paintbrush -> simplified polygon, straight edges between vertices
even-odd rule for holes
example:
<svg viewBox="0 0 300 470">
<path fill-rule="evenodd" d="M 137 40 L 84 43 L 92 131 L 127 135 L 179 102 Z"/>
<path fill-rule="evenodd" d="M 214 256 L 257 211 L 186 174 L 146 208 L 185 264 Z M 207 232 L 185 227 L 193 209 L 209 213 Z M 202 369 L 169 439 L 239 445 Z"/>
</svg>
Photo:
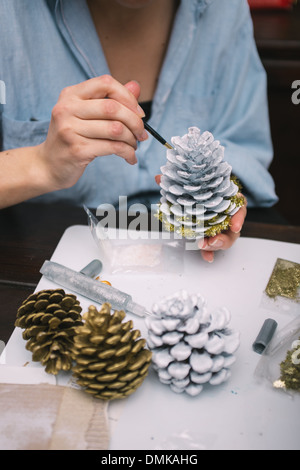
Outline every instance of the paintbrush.
<svg viewBox="0 0 300 470">
<path fill-rule="evenodd" d="M 167 148 L 170 149 L 174 148 L 161 136 L 146 122 L 144 120 L 144 126 L 147 131 L 156 139 L 163 145 Z"/>
</svg>

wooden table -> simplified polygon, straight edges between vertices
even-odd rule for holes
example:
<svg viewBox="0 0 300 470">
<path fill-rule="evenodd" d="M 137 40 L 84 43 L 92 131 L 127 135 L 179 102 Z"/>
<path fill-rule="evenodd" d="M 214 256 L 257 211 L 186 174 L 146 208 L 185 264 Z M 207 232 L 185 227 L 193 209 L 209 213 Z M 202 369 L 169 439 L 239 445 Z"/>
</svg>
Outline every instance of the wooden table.
<svg viewBox="0 0 300 470">
<path fill-rule="evenodd" d="M 41 277 L 39 270 L 44 261 L 51 258 L 52 254 L 64 232 L 71 225 L 87 225 L 87 216 L 82 208 L 59 204 L 45 205 L 24 203 L 0 211 L 0 302 L 1 306 L 0 325 L 0 339 L 6 343 L 12 333 L 18 307 L 25 298 L 33 292 Z M 246 221 L 241 236 L 253 237 L 300 243 L 300 227 L 266 224 Z"/>
</svg>

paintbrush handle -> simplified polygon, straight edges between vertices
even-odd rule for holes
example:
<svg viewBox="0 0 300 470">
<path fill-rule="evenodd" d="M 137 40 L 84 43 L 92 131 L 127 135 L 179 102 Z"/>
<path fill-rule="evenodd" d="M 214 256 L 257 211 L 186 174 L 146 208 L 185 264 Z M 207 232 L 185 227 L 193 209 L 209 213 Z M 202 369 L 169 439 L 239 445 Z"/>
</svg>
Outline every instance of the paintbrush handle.
<svg viewBox="0 0 300 470">
<path fill-rule="evenodd" d="M 144 120 L 144 126 L 147 131 L 157 140 L 163 145 L 170 149 L 174 148 L 159 134 L 146 122 Z"/>
</svg>

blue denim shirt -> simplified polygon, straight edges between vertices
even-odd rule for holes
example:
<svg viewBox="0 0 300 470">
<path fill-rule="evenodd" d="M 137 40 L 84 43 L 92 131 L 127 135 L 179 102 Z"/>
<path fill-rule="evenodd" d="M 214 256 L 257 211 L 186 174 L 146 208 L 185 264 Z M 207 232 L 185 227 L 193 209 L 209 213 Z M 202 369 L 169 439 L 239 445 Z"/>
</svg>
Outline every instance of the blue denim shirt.
<svg viewBox="0 0 300 470">
<path fill-rule="evenodd" d="M 247 0 L 182 0 L 178 9 L 169 45 L 153 101 L 152 114 L 149 124 L 169 141 L 172 136 L 185 134 L 189 126 L 197 126 L 203 131 L 208 130 L 225 146 L 225 158 L 231 165 L 234 173 L 241 182 L 250 206 L 269 207 L 277 201 L 273 181 L 267 169 L 272 159 L 272 147 L 269 128 L 266 89 L 266 75 L 258 56 L 253 37 L 253 30 Z M 1 104 L 1 150 L 38 144 L 45 139 L 53 107 L 57 101 L 60 91 L 65 87 L 110 72 L 85 0 L 0 0 L 0 32 L 1 36 L 0 63 L 0 79 L 5 83 L 6 95 L 5 104 Z M 104 203 L 117 204 L 119 196 L 134 196 L 140 193 L 156 191 L 153 202 L 159 200 L 158 187 L 154 179 L 166 159 L 166 149 L 151 136 L 148 140 L 139 144 L 137 152 L 138 164 L 132 167 L 119 157 L 113 155 L 97 158 L 88 166 L 80 180 L 71 188 L 44 195 L 36 199 L 50 202 L 63 199 L 78 204 L 84 203 L 92 208 Z"/>
</svg>

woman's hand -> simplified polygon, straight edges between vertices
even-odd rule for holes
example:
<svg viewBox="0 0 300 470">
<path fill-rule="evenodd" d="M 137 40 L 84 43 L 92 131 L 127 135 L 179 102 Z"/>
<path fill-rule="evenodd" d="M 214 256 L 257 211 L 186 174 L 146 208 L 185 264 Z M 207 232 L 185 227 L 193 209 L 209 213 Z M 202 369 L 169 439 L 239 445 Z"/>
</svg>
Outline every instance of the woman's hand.
<svg viewBox="0 0 300 470">
<path fill-rule="evenodd" d="M 231 247 L 235 241 L 239 238 L 240 234 L 247 212 L 247 202 L 245 196 L 238 194 L 243 197 L 245 201 L 244 205 L 239 209 L 237 213 L 232 216 L 229 230 L 213 237 L 208 238 L 204 238 L 200 240 L 198 245 L 201 252 L 202 258 L 206 261 L 211 263 L 214 259 L 214 252 L 220 250 L 225 250 Z M 159 185 L 161 180 L 161 175 L 156 175 L 155 178 L 156 183 Z"/>
<path fill-rule="evenodd" d="M 228 231 L 209 238 L 203 238 L 199 243 L 199 247 L 201 251 L 202 258 L 206 261 L 211 263 L 214 259 L 214 252 L 220 250 L 225 250 L 231 247 L 235 241 L 239 238 L 242 227 L 243 226 L 247 211 L 246 204 L 246 199 L 244 195 L 245 204 L 239 209 L 237 213 L 232 216 L 230 227 Z"/>
<path fill-rule="evenodd" d="M 98 156 L 115 154 L 124 159 L 131 165 L 137 162 L 135 152 L 138 141 L 146 140 L 148 135 L 144 128 L 142 118 L 144 114 L 137 101 L 140 91 L 139 85 L 135 82 L 129 82 L 125 87 L 109 75 L 104 75 L 64 89 L 52 111 L 51 120 L 46 141 L 39 146 L 39 158 L 50 190 L 67 188 L 75 184 L 91 161 Z"/>
</svg>

